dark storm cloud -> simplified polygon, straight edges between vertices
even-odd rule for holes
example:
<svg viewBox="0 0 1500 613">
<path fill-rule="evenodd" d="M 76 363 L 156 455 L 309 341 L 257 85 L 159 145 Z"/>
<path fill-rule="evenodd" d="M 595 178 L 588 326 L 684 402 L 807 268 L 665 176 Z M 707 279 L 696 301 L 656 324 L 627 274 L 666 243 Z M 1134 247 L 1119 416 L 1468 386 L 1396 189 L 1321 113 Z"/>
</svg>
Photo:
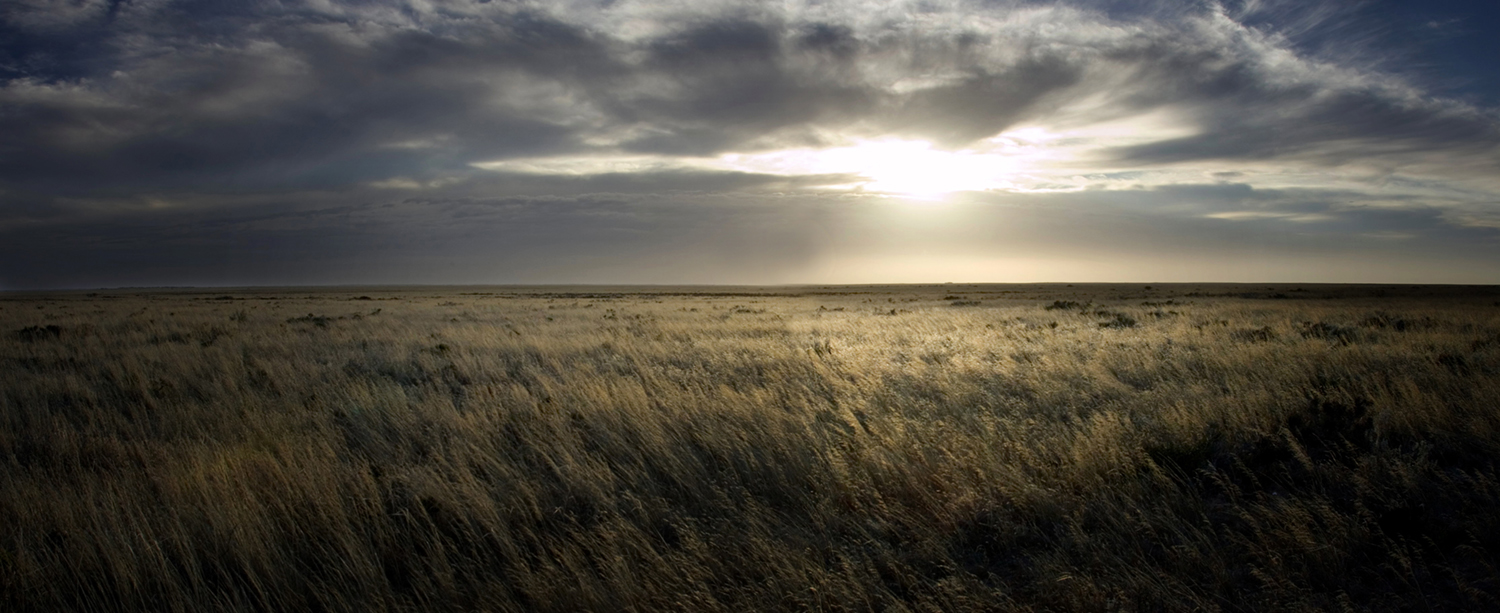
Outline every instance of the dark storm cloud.
<svg viewBox="0 0 1500 613">
<path fill-rule="evenodd" d="M 663 90 L 618 98 L 610 108 L 620 120 L 650 124 L 655 133 L 625 142 L 625 150 L 642 152 L 694 155 L 714 154 L 785 127 L 859 116 L 876 102 L 877 94 L 839 74 L 853 69 L 859 44 L 846 29 L 817 23 L 799 29 L 741 18 L 701 24 L 647 43 L 647 56 L 638 77 L 671 85 Z M 808 63 L 801 72 L 788 65 L 792 55 Z"/>
<path fill-rule="evenodd" d="M 469 162 L 581 150 L 581 133 L 640 125 L 648 133 L 623 144 L 627 150 L 679 153 L 713 153 L 782 127 L 812 121 L 837 110 L 847 113 L 867 104 L 868 92 L 792 74 L 784 67 L 783 38 L 791 36 L 808 55 L 839 56 L 836 30 L 809 28 L 804 35 L 748 20 L 706 24 L 641 44 L 648 59 L 628 67 L 615 57 L 624 44 L 527 11 L 486 15 L 484 20 L 456 20 L 428 30 L 292 13 L 267 14 L 259 20 L 191 8 L 168 11 L 167 27 L 155 22 L 107 27 L 93 20 L 47 31 L 67 41 L 78 31 L 112 34 L 121 46 L 161 48 L 98 64 L 110 67 L 128 63 L 129 72 L 56 70 L 13 78 L 4 90 L 0 129 L 13 136 L 0 152 L 0 177 L 19 189 L 63 194 L 108 189 L 292 190 L 339 187 L 396 176 L 416 178 L 473 174 Z M 51 57 L 50 46 L 34 45 L 27 58 Z M 656 79 L 669 84 L 665 89 L 638 86 Z"/>
<path fill-rule="evenodd" d="M 1230 58 L 1184 56 L 1173 50 L 1152 50 L 1146 54 L 1159 56 L 1158 61 L 1139 63 L 1156 73 L 1146 80 L 1160 86 L 1136 94 L 1133 103 L 1147 107 L 1175 103 L 1186 109 L 1201 130 L 1200 134 L 1125 148 L 1118 152 L 1124 161 L 1152 163 L 1210 160 L 1300 159 L 1334 166 L 1355 161 L 1387 159 L 1396 163 L 1417 161 L 1424 154 L 1477 157 L 1492 170 L 1500 157 L 1500 116 L 1456 103 L 1425 98 L 1369 83 L 1330 88 L 1327 84 L 1278 82 L 1279 75 L 1263 67 Z M 1165 76 L 1185 73 L 1195 78 L 1174 80 Z"/>
<path fill-rule="evenodd" d="M 98 74 L 63 83 L 48 75 L 12 80 L 5 89 L 0 129 L 15 136 L 0 156 L 0 176 L 29 187 L 58 191 L 93 187 L 294 189 L 337 186 L 396 175 L 421 175 L 464 167 L 473 159 L 569 148 L 572 132 L 558 122 L 505 104 L 505 89 L 522 89 L 539 73 L 549 81 L 586 76 L 587 65 L 606 62 L 603 51 L 575 29 L 521 13 L 454 38 L 431 32 L 320 22 L 267 20 L 225 25 L 212 21 L 217 15 L 199 16 L 231 32 L 211 32 L 201 39 L 171 35 L 161 48 L 133 62 L 129 73 Z M 142 45 L 160 25 L 120 26 L 121 45 Z M 401 142 L 437 139 L 441 147 L 399 147 Z"/>
<path fill-rule="evenodd" d="M 1059 57 L 1043 55 L 1026 59 L 994 72 L 977 67 L 960 82 L 924 90 L 911 96 L 902 103 L 892 122 L 897 131 L 929 138 L 939 143 L 952 146 L 961 146 L 996 134 L 1024 119 L 1046 95 L 1064 90 L 1080 81 L 1083 69 Z"/>
<path fill-rule="evenodd" d="M 1500 140 L 1493 115 L 1409 95 L 1383 83 L 1342 83 L 1272 63 L 1253 32 L 1225 32 L 1227 18 L 1210 10 L 1175 10 L 1151 3 L 1085 3 L 1030 24 L 873 28 L 821 21 L 804 23 L 776 14 L 743 10 L 711 19 L 690 19 L 639 41 L 533 10 L 462 6 L 420 13 L 403 4 L 362 3 L 325 11 L 298 5 L 183 2 L 153 8 L 114 3 L 65 13 L 53 5 L 9 10 L 0 129 L 10 136 L 0 154 L 0 179 L 17 188 L 57 194 L 98 189 L 326 189 L 400 176 L 415 178 L 468 174 L 470 162 L 588 150 L 609 133 L 623 151 L 699 156 L 781 143 L 818 144 L 817 130 L 859 129 L 869 134 L 905 134 L 957 148 L 1046 113 L 1062 102 L 1103 91 L 1134 110 L 1173 106 L 1190 114 L 1201 134 L 1120 150 L 1125 161 L 1153 163 L 1295 155 L 1338 164 L 1362 157 L 1441 150 L 1489 154 Z M 1069 27 L 1130 29 L 1094 36 L 1066 32 Z M 1129 83 L 1101 80 L 1098 73 L 1132 73 Z"/>
</svg>

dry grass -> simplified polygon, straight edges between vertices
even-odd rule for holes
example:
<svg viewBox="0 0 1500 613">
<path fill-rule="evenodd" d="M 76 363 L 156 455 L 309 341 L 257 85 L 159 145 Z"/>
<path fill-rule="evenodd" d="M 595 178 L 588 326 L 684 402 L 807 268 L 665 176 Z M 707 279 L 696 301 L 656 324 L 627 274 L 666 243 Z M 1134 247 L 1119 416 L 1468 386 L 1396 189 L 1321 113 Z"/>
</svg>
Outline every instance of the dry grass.
<svg viewBox="0 0 1500 613">
<path fill-rule="evenodd" d="M 1500 298 L 1489 288 L 1269 288 L 1166 286 L 941 286 L 764 290 L 404 289 L 0 295 L 0 607 L 8 611 L 75 610 L 928 610 L 1447 610 L 1500 608 L 1500 472 Z"/>
</svg>

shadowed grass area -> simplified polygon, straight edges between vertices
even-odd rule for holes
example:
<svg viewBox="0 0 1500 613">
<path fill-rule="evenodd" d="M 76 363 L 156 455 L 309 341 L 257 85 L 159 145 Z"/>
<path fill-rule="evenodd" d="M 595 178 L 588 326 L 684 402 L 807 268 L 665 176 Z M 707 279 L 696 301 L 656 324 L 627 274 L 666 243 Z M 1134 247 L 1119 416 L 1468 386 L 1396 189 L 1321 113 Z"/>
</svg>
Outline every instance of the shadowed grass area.
<svg viewBox="0 0 1500 613">
<path fill-rule="evenodd" d="M 0 608 L 10 611 L 75 610 L 977 610 L 1446 610 L 1499 608 L 1500 307 L 1491 288 L 1120 286 L 948 286 L 615 291 L 602 288 L 277 290 L 0 296 L 0 571 Z"/>
</svg>

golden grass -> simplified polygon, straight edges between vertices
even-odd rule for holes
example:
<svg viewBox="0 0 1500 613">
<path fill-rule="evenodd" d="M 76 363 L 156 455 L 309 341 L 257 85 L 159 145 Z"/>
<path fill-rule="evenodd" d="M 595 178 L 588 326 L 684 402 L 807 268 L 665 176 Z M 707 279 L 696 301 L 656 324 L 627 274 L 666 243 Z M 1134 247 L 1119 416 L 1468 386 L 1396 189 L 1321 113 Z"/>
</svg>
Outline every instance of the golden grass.
<svg viewBox="0 0 1500 613">
<path fill-rule="evenodd" d="M 7 610 L 691 610 L 1446 610 L 1499 608 L 1500 304 L 1490 288 L 1260 288 L 1193 286 L 935 286 L 771 289 L 429 288 L 0 295 L 0 608 Z"/>
</svg>

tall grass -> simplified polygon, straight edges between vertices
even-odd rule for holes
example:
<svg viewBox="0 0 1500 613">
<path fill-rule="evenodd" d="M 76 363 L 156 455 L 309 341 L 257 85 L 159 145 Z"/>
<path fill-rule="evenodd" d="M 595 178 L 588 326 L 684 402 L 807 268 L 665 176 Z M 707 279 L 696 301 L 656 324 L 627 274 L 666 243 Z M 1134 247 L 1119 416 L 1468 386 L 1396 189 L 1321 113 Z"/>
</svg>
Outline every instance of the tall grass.
<svg viewBox="0 0 1500 613">
<path fill-rule="evenodd" d="M 126 293 L 0 296 L 0 608 L 10 611 L 73 610 L 727 610 L 1447 610 L 1500 608 L 1500 472 L 1500 310 L 1485 290 L 1426 295 L 1396 287 L 1385 298 L 1330 288 L 1322 294 L 1215 292 L 1193 287 L 966 288 L 949 286 L 697 293 L 396 289 L 349 292 Z"/>
</svg>

